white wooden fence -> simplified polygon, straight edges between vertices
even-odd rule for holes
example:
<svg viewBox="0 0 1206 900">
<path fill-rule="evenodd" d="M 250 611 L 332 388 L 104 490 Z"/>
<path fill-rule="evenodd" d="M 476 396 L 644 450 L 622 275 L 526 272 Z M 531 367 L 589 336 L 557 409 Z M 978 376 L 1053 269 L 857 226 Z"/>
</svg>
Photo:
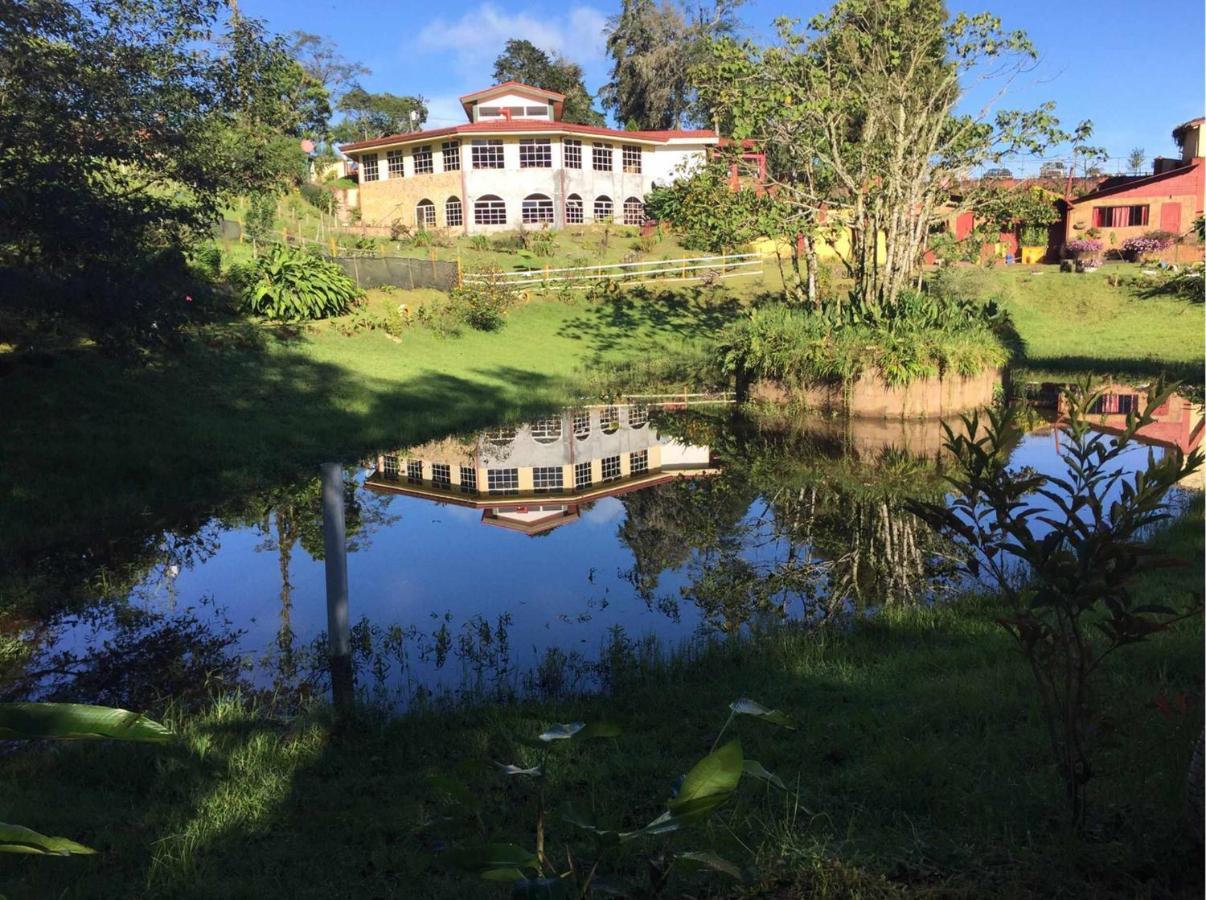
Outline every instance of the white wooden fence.
<svg viewBox="0 0 1206 900">
<path fill-rule="evenodd" d="M 575 285 L 585 287 L 600 281 L 621 281 L 629 285 L 694 280 L 708 281 L 762 274 L 764 257 L 756 253 L 738 254 L 573 267 L 550 267 L 495 273 L 467 272 L 461 277 L 465 283 L 481 283 L 492 282 L 514 287 Z"/>
</svg>

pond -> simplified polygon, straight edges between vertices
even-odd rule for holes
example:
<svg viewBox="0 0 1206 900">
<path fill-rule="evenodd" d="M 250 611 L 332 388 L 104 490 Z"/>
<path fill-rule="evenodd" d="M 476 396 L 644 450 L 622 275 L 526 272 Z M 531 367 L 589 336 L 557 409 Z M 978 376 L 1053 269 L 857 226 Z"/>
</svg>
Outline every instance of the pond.
<svg viewBox="0 0 1206 900">
<path fill-rule="evenodd" d="M 886 604 L 938 602 L 961 586 L 953 574 L 957 550 L 903 508 L 906 500 L 944 497 L 941 423 L 818 419 L 781 411 L 754 415 L 731 408 L 625 405 L 577 408 L 521 425 L 386 450 L 344 468 L 351 634 L 359 694 L 395 708 L 456 697 L 556 696 L 605 688 L 623 672 L 656 665 L 671 653 L 690 653 L 701 644 L 795 620 L 871 614 Z M 326 657 L 327 614 L 320 482 L 316 476 L 228 503 L 201 526 L 159 534 L 132 580 L 103 587 L 83 609 L 26 627 L 21 635 L 30 654 L 7 690 L 10 696 L 87 700 L 137 708 L 236 686 L 299 698 L 329 691 Z M 1045 472 L 1059 468 L 1058 432 L 1040 427 L 1018 446 L 1012 463 Z M 1136 446 L 1123 465 L 1142 466 L 1149 448 Z"/>
</svg>

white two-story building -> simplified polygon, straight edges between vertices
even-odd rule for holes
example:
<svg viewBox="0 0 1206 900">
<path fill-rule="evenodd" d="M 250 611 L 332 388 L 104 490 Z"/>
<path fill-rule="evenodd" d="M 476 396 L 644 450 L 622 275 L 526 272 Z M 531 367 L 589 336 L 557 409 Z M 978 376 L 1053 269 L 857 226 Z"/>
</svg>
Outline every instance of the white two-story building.
<svg viewBox="0 0 1206 900">
<path fill-rule="evenodd" d="M 563 95 L 512 81 L 460 98 L 469 121 L 461 125 L 383 137 L 344 145 L 340 148 L 358 163 L 360 221 L 370 226 L 402 225 L 421 228 L 444 228 L 465 233 L 489 232 L 518 227 L 557 227 L 603 221 L 640 225 L 644 220 L 643 198 L 655 182 L 666 184 L 696 161 L 702 162 L 719 137 L 707 130 L 626 131 L 561 122 Z"/>
</svg>

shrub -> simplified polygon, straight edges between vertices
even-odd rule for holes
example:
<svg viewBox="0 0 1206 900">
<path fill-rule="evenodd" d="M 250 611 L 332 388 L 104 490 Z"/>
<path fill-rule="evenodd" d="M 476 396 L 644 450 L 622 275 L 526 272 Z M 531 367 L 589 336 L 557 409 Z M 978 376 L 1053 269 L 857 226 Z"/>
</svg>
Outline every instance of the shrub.
<svg viewBox="0 0 1206 900">
<path fill-rule="evenodd" d="M 425 229 L 421 228 L 414 233 L 412 240 L 412 244 L 417 248 L 431 247 L 433 241 L 432 233 Z"/>
<path fill-rule="evenodd" d="M 1146 255 L 1159 252 L 1173 245 L 1176 239 L 1176 235 L 1167 231 L 1152 231 L 1140 236 L 1128 238 L 1121 245 L 1122 251 L 1135 259 L 1141 259 Z"/>
<path fill-rule="evenodd" d="M 333 215 L 339 210 L 339 204 L 332 190 L 328 186 L 305 182 L 300 187 L 300 192 L 303 199 L 311 206 L 323 213 Z"/>
<path fill-rule="evenodd" d="M 485 235 L 481 234 L 477 234 L 470 237 L 468 242 L 470 247 L 475 250 L 482 251 L 486 251 L 490 249 L 490 239 Z"/>
<path fill-rule="evenodd" d="M 321 258 L 292 248 L 277 246 L 255 263 L 242 292 L 245 304 L 252 311 L 272 319 L 292 321 L 323 318 L 344 313 L 360 298 L 361 292 L 353 280 L 337 265 Z"/>
<path fill-rule="evenodd" d="M 451 304 L 458 312 L 461 319 L 472 328 L 483 331 L 493 331 L 502 327 L 506 314 L 519 303 L 519 294 L 501 279 L 497 270 L 485 272 L 483 279 L 464 283 L 453 289 L 450 295 Z"/>
<path fill-rule="evenodd" d="M 1100 254 L 1104 246 L 1101 240 L 1090 238 L 1083 239 L 1074 239 L 1065 243 L 1064 248 L 1068 255 L 1075 257 L 1085 257 Z"/>
<path fill-rule="evenodd" d="M 1043 246 L 1047 245 L 1048 230 L 1046 226 L 1030 225 L 1022 226 L 1020 233 L 1020 244 L 1024 246 Z"/>
<path fill-rule="evenodd" d="M 244 221 L 244 230 L 247 237 L 254 241 L 262 240 L 268 236 L 275 221 L 276 209 L 276 196 L 270 193 L 259 193 L 251 197 Z"/>
<path fill-rule="evenodd" d="M 527 241 L 529 247 L 534 256 L 539 257 L 550 257 L 554 255 L 556 249 L 555 238 L 554 234 L 550 231 L 538 231 L 530 234 Z"/>
</svg>

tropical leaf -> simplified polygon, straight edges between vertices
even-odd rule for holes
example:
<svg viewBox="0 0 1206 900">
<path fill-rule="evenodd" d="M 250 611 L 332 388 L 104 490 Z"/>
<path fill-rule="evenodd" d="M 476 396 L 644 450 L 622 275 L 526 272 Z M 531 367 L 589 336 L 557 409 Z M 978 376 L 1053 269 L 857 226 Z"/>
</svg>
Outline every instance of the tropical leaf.
<svg viewBox="0 0 1206 900">
<path fill-rule="evenodd" d="M 588 724 L 581 722 L 555 724 L 538 736 L 538 740 L 546 744 L 560 740 L 583 740 L 597 738 L 608 738 L 617 736 L 622 733 L 620 728 L 612 723 L 602 722 Z"/>
<path fill-rule="evenodd" d="M 5 823 L 0 823 L 0 852 L 63 856 L 96 854 L 95 850 L 66 838 L 58 837 L 48 837 L 23 826 Z"/>
<path fill-rule="evenodd" d="M 511 775 L 522 775 L 526 776 L 539 777 L 544 774 L 543 770 L 540 766 L 536 766 L 528 768 L 522 768 L 514 765 L 495 762 L 495 764 L 504 774 Z"/>
<path fill-rule="evenodd" d="M 787 788 L 784 782 L 776 775 L 765 769 L 762 764 L 754 760 L 748 759 L 743 760 L 743 773 L 748 776 L 760 779 L 782 790 L 786 790 Z"/>
<path fill-rule="evenodd" d="M 66 703 L 0 703 L 0 739 L 109 739 L 140 742 L 165 743 L 174 736 L 169 728 L 138 713 L 115 708 Z"/>
<path fill-rule="evenodd" d="M 678 813 L 693 802 L 713 797 L 722 796 L 727 798 L 737 787 L 743 770 L 743 755 L 740 740 L 734 739 L 701 759 L 685 776 L 677 793 L 668 803 L 670 814 Z"/>
<path fill-rule="evenodd" d="M 741 870 L 734 864 L 713 853 L 705 851 L 689 851 L 675 854 L 676 860 L 722 872 L 740 880 L 742 876 Z"/>
<path fill-rule="evenodd" d="M 547 743 L 559 740 L 567 740 L 572 738 L 587 726 L 582 722 L 560 723 L 554 725 L 538 736 L 538 740 Z"/>
<path fill-rule="evenodd" d="M 793 730 L 797 727 L 794 721 L 784 713 L 778 710 L 768 708 L 753 700 L 746 698 L 740 698 L 730 704 L 730 708 L 734 714 L 751 716 L 782 727 Z"/>
</svg>

